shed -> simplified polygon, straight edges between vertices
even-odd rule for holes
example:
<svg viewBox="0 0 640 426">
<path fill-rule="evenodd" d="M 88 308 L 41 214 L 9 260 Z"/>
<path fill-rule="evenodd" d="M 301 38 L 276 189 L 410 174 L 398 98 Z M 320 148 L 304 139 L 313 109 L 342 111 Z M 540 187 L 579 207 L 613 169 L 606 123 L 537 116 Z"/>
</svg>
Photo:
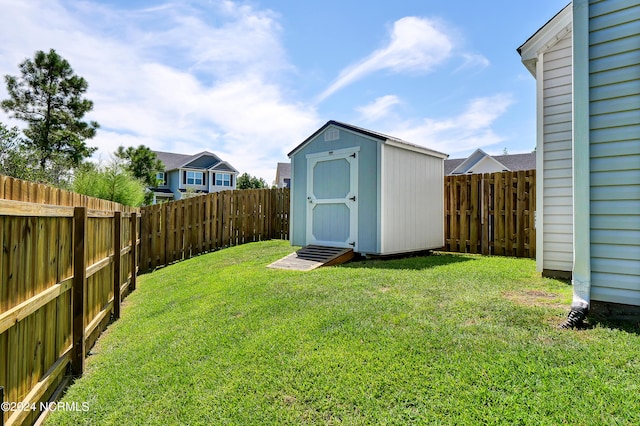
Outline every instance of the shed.
<svg viewBox="0 0 640 426">
<path fill-rule="evenodd" d="M 288 154 L 291 159 L 291 244 L 299 246 L 313 245 L 353 248 L 355 252 L 366 255 L 390 255 L 439 248 L 444 245 L 444 164 L 445 154 L 383 134 L 332 120 L 321 127 Z"/>
<path fill-rule="evenodd" d="M 594 302 L 631 307 L 640 307 L 640 48 L 638 28 L 640 21 L 640 4 L 635 0 L 598 1 L 588 0 L 574 0 L 518 49 L 526 66 L 536 76 L 538 91 L 538 179 L 544 179 L 537 212 L 538 234 L 544 234 L 543 252 L 545 269 L 551 252 L 561 243 L 571 249 L 569 258 L 561 267 L 571 270 L 574 298 L 567 324 L 571 326 L 581 320 Z M 562 242 L 551 237 L 551 230 L 562 229 Z M 551 219 L 560 205 L 564 207 L 559 222 Z M 562 178 L 563 185 L 549 185 L 549 179 Z"/>
</svg>

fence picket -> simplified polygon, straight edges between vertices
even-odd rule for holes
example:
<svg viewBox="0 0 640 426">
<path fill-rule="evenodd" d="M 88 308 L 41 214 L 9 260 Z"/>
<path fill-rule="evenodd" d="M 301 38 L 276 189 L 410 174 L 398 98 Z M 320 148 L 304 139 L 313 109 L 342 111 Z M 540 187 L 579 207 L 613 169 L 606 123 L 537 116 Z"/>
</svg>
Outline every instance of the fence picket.
<svg viewBox="0 0 640 426">
<path fill-rule="evenodd" d="M 4 241 L 5 249 L 0 251 L 0 360 L 0 386 L 5 388 L 5 401 L 36 405 L 50 397 L 63 381 L 67 365 L 72 361 L 74 374 L 82 372 L 86 351 L 106 323 L 115 304 L 109 301 L 114 296 L 118 274 L 114 266 L 120 253 L 117 249 L 114 210 L 135 214 L 135 209 L 49 187 L 0 175 L 0 196 L 3 212 L 0 216 L 0 240 Z M 0 423 L 14 424 L 31 423 L 37 420 L 39 412 L 0 412 Z M 126 258 L 135 264 L 130 269 L 136 271 L 137 237 L 124 244 L 128 244 Z M 88 337 L 87 324 L 95 324 L 92 329 L 93 341 Z M 102 309 L 101 319 L 92 315 Z"/>
<path fill-rule="evenodd" d="M 447 176 L 444 183 L 445 205 L 444 217 L 445 229 L 445 244 L 443 249 L 452 252 L 464 252 L 525 257 L 535 257 L 536 245 L 534 224 L 535 198 L 535 170 L 528 171 Z"/>
<path fill-rule="evenodd" d="M 143 240 L 146 230 L 143 224 L 152 223 L 149 231 L 153 236 L 147 245 L 141 245 L 141 271 L 151 270 L 157 267 L 164 266 L 174 261 L 185 259 L 202 253 L 240 244 L 274 238 L 279 239 L 288 239 L 289 201 L 289 189 L 262 189 L 258 190 L 245 190 L 225 191 L 197 196 L 164 204 L 162 217 L 158 219 L 157 205 L 143 208 L 141 220 Z M 166 241 L 165 255 L 162 255 L 162 241 Z"/>
</svg>

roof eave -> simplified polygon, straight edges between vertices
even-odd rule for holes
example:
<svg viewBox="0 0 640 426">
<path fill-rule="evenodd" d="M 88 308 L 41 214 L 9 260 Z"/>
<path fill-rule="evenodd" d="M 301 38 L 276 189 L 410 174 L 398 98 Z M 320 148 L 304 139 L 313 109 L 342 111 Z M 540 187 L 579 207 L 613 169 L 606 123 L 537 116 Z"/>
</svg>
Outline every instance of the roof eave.
<svg viewBox="0 0 640 426">
<path fill-rule="evenodd" d="M 195 154 L 191 157 L 185 162 L 178 166 L 177 169 L 188 168 L 187 165 L 196 160 L 206 155 L 216 158 L 219 162 L 222 161 L 218 156 L 208 151 L 204 151 L 199 153 Z M 203 167 L 199 168 L 205 169 L 207 169 Z"/>
<path fill-rule="evenodd" d="M 535 78 L 536 76 L 536 65 L 539 54 L 543 52 L 556 43 L 570 30 L 572 22 L 572 3 L 570 3 L 560 11 L 539 29 L 520 46 L 516 49 L 519 54 L 524 65 Z"/>
<path fill-rule="evenodd" d="M 413 144 L 408 142 L 366 129 L 333 120 L 330 120 L 317 130 L 289 153 L 288 156 L 290 158 L 298 151 L 308 144 L 312 140 L 330 126 L 334 126 L 342 128 L 346 130 L 361 134 L 380 141 L 383 143 L 405 149 L 441 158 L 443 159 L 448 158 L 448 154 L 442 153 L 419 145 Z"/>
<path fill-rule="evenodd" d="M 220 170 L 224 172 L 229 172 L 239 174 L 239 171 L 226 161 L 220 161 L 214 165 L 207 169 L 207 170 L 212 171 L 216 171 L 220 165 L 225 165 L 231 170 Z"/>
</svg>

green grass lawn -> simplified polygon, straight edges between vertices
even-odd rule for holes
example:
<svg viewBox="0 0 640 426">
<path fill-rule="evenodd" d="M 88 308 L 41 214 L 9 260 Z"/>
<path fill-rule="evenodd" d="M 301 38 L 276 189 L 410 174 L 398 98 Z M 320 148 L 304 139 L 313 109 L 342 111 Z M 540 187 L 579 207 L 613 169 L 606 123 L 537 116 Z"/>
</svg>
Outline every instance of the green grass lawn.
<svg viewBox="0 0 640 426">
<path fill-rule="evenodd" d="M 188 260 L 140 277 L 138 289 L 126 299 L 121 319 L 110 326 L 87 358 L 87 373 L 70 387 L 63 402 L 89 403 L 89 412 L 54 412 L 46 423 L 71 425 L 188 424 L 280 425 L 285 424 L 543 424 L 640 424 L 640 343 L 637 331 L 600 323 L 581 331 L 555 329 L 568 313 L 572 290 L 565 282 L 538 277 L 533 260 L 447 254 L 391 260 L 362 261 L 305 272 L 266 269 L 266 265 L 292 251 L 287 242 L 273 241 L 234 247 Z"/>
</svg>

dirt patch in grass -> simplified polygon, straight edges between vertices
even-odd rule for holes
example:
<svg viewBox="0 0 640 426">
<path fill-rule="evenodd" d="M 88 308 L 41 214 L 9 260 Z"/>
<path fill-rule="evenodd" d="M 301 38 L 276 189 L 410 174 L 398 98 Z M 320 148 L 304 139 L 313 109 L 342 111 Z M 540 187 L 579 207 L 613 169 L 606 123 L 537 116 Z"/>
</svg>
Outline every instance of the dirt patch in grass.
<svg viewBox="0 0 640 426">
<path fill-rule="evenodd" d="M 503 292 L 503 296 L 509 300 L 519 305 L 534 307 L 548 307 L 558 309 L 567 309 L 567 304 L 563 301 L 563 296 L 556 293 L 548 292 L 537 290 L 524 290 L 520 291 Z"/>
</svg>

